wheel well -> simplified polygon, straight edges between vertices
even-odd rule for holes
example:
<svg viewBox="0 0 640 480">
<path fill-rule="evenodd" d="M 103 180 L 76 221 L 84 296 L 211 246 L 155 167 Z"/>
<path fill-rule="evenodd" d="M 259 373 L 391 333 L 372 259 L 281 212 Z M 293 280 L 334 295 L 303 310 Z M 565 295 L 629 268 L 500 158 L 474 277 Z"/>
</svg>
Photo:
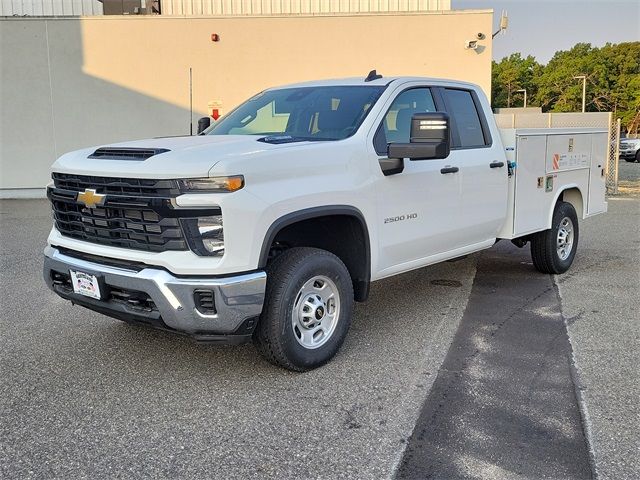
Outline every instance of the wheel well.
<svg viewBox="0 0 640 480">
<path fill-rule="evenodd" d="M 314 247 L 329 251 L 341 259 L 347 268 L 351 276 L 354 290 L 354 297 L 356 301 L 365 301 L 368 295 L 370 280 L 370 253 L 369 238 L 364 219 L 356 215 L 340 213 L 314 216 L 310 219 L 301 214 L 299 220 L 283 221 L 284 225 L 280 228 L 272 228 L 271 233 L 265 241 L 260 261 L 261 267 L 265 266 L 286 249 L 294 247 Z"/>
<path fill-rule="evenodd" d="M 576 212 L 578 218 L 581 219 L 583 218 L 584 206 L 582 194 L 579 189 L 574 187 L 569 189 L 565 190 L 561 193 L 560 200 L 568 203 L 572 204 Z"/>
</svg>

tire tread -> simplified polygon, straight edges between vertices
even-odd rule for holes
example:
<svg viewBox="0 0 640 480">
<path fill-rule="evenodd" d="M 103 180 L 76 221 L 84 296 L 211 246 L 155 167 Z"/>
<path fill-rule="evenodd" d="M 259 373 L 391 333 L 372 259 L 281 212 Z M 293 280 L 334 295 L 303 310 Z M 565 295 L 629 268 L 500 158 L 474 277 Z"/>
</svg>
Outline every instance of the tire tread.
<svg viewBox="0 0 640 480">
<path fill-rule="evenodd" d="M 531 255 L 534 266 L 538 271 L 548 274 L 557 274 L 564 273 L 569 267 L 573 261 L 578 246 L 579 234 L 579 229 L 577 216 L 573 205 L 567 202 L 559 201 L 555 207 L 552 220 L 552 228 L 535 233 L 531 238 Z M 571 216 L 574 226 L 574 250 L 571 254 L 571 261 L 568 266 L 563 266 L 560 262 L 557 256 L 556 241 L 556 233 L 557 223 L 565 216 Z"/>
<path fill-rule="evenodd" d="M 254 334 L 254 343 L 259 352 L 266 360 L 275 365 L 294 371 L 301 372 L 309 370 L 310 368 L 295 364 L 289 359 L 283 347 L 282 343 L 278 341 L 280 335 L 279 323 L 269 318 L 273 313 L 273 305 L 280 301 L 284 291 L 299 267 L 311 255 L 325 255 L 336 260 L 346 268 L 338 257 L 327 251 L 310 247 L 295 247 L 285 251 L 273 260 L 266 268 L 267 282 L 263 312 Z M 349 281 L 350 294 L 353 298 L 353 289 Z M 342 343 L 340 340 L 335 350 L 337 351 Z M 344 315 L 346 320 L 349 315 Z"/>
</svg>

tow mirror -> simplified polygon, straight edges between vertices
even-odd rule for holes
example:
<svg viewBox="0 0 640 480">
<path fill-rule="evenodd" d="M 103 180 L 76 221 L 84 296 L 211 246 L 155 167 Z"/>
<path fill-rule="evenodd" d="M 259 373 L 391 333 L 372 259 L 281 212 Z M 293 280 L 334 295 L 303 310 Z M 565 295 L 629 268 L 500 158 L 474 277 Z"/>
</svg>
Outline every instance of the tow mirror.
<svg viewBox="0 0 640 480">
<path fill-rule="evenodd" d="M 211 118 L 207 116 L 208 117 L 203 117 L 198 120 L 198 126 L 197 133 L 200 134 L 205 130 L 211 125 Z"/>
<path fill-rule="evenodd" d="M 426 112 L 414 114 L 411 119 L 410 139 L 410 143 L 392 143 L 388 145 L 388 159 L 395 159 L 426 160 L 435 159 L 443 159 L 448 157 L 450 150 L 449 127 L 450 123 L 448 114 L 443 112 Z"/>
</svg>

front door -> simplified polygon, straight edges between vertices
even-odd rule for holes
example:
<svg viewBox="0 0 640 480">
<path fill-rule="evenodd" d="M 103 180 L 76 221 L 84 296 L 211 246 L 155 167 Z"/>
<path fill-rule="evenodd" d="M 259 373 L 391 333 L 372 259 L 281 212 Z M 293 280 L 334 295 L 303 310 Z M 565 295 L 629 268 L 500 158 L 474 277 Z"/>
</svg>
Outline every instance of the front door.
<svg viewBox="0 0 640 480">
<path fill-rule="evenodd" d="M 425 257 L 449 250 L 456 241 L 456 229 L 452 228 L 451 219 L 455 217 L 460 205 L 461 187 L 459 174 L 440 172 L 451 165 L 451 159 L 413 161 L 405 159 L 404 172 L 386 177 L 381 175 L 377 180 L 376 193 L 379 227 L 379 257 L 377 277 L 382 277 L 413 268 Z M 414 113 L 437 111 L 431 88 L 426 87 L 405 89 L 395 97 L 377 131 L 375 142 L 378 156 L 386 156 L 386 144 L 396 142 L 409 143 L 411 118 Z"/>
<path fill-rule="evenodd" d="M 507 206 L 507 165 L 499 138 L 494 141 L 478 95 L 473 90 L 418 87 L 405 90 L 396 96 L 377 131 L 375 141 L 377 154 L 381 157 L 388 142 L 409 143 L 411 116 L 417 112 L 447 111 L 451 119 L 451 153 L 446 159 L 428 160 L 405 160 L 404 172 L 387 177 L 381 176 L 377 181 L 376 191 L 379 227 L 379 258 L 377 279 L 491 245 L 506 216 Z"/>
</svg>

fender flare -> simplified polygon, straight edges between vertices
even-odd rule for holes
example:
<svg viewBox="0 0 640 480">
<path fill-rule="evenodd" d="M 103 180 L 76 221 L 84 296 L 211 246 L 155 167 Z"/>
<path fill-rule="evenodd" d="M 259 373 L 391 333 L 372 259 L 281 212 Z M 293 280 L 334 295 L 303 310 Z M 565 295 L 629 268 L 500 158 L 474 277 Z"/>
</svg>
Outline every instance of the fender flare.
<svg viewBox="0 0 640 480">
<path fill-rule="evenodd" d="M 297 222 L 325 216 L 338 215 L 346 216 L 354 218 L 358 221 L 362 229 L 364 235 L 365 259 L 365 278 L 359 281 L 362 291 L 359 297 L 366 298 L 368 294 L 371 275 L 371 256 L 370 237 L 369 232 L 365 218 L 361 211 L 356 207 L 348 205 L 328 205 L 324 206 L 313 207 L 291 212 L 275 220 L 268 229 L 264 237 L 260 253 L 258 267 L 262 269 L 266 267 L 270 248 L 278 233 L 284 228 Z"/>
</svg>

